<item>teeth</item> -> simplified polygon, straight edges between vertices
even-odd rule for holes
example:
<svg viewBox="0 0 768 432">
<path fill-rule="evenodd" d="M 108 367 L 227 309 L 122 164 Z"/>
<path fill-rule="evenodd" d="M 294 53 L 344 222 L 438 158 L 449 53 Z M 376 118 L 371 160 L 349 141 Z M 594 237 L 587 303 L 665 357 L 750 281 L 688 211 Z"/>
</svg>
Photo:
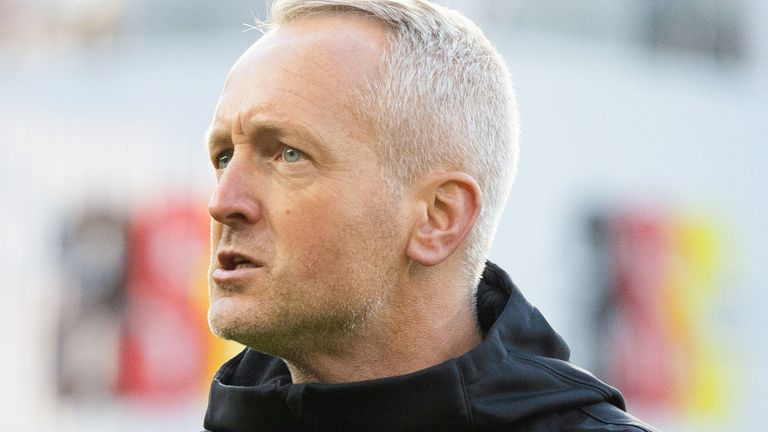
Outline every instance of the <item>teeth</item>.
<svg viewBox="0 0 768 432">
<path fill-rule="evenodd" d="M 235 257 L 233 261 L 234 268 L 237 269 L 246 268 L 250 268 L 254 267 L 254 264 L 250 261 L 242 257 Z"/>
<path fill-rule="evenodd" d="M 243 256 L 233 254 L 232 256 L 225 258 L 220 258 L 220 263 L 222 268 L 230 270 L 250 268 L 256 268 L 257 266 L 255 263 Z"/>
</svg>

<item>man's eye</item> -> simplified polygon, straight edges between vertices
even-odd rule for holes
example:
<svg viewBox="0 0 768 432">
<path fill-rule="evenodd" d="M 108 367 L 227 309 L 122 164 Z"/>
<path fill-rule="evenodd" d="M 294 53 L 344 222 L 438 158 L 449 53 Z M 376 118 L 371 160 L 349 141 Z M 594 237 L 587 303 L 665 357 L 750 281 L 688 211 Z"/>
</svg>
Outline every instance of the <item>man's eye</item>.
<svg viewBox="0 0 768 432">
<path fill-rule="evenodd" d="M 225 169 L 231 160 L 233 155 L 232 150 L 227 150 L 222 152 L 217 155 L 215 161 L 215 165 L 217 170 L 221 170 Z"/>
<path fill-rule="evenodd" d="M 303 152 L 292 147 L 285 147 L 282 152 L 282 159 L 287 162 L 296 162 L 300 160 L 304 156 Z"/>
</svg>

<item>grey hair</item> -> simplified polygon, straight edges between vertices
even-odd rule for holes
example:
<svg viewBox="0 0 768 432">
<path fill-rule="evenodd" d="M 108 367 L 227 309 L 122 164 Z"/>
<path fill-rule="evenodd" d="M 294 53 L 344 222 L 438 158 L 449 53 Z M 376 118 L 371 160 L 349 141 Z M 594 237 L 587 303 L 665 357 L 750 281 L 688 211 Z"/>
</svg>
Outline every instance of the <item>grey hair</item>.
<svg viewBox="0 0 768 432">
<path fill-rule="evenodd" d="M 514 178 L 519 151 L 518 140 L 518 117 L 513 86 L 505 63 L 493 45 L 475 24 L 458 12 L 423 0 L 274 0 L 271 6 L 270 28 L 311 16 L 351 13 L 372 17 L 384 23 L 389 31 L 388 49 L 382 60 L 381 75 L 370 81 L 360 95 L 361 114 L 372 121 L 377 131 L 383 173 L 393 193 L 400 193 L 413 181 L 432 169 L 463 170 L 477 181 L 482 192 L 480 216 L 463 246 L 462 271 L 466 282 L 475 285 L 480 276 Z"/>
</svg>

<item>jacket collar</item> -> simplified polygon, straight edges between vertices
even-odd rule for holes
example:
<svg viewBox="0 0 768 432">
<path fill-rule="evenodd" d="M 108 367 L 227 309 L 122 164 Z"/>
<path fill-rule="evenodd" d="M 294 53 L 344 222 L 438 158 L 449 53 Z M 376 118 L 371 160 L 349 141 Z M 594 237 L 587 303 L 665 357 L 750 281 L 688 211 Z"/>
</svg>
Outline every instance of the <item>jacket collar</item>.
<svg viewBox="0 0 768 432">
<path fill-rule="evenodd" d="M 477 289 L 477 318 L 485 337 L 478 347 L 459 357 L 411 374 L 361 382 L 338 384 L 292 384 L 288 368 L 282 360 L 247 349 L 225 364 L 216 375 L 212 384 L 204 426 L 211 431 L 284 431 L 301 430 L 332 431 L 469 430 L 474 427 L 494 429 L 534 414 L 608 400 L 623 408 L 623 402 L 617 391 L 600 382 L 587 373 L 566 363 L 569 353 L 567 345 L 549 325 L 539 311 L 528 303 L 503 270 L 489 261 Z"/>
</svg>

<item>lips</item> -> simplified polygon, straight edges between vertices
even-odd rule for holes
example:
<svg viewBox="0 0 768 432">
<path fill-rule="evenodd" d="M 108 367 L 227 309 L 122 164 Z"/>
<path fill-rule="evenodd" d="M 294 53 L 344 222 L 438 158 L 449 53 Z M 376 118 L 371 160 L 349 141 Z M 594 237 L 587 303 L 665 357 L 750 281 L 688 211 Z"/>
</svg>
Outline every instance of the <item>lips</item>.
<svg viewBox="0 0 768 432">
<path fill-rule="evenodd" d="M 226 284 L 235 283 L 250 276 L 255 271 L 259 270 L 264 266 L 261 262 L 252 257 L 237 252 L 224 250 L 226 251 L 220 251 L 217 255 L 218 266 L 215 266 L 211 274 L 213 281 L 217 284 Z"/>
<path fill-rule="evenodd" d="M 262 265 L 254 259 L 245 255 L 236 252 L 226 251 L 222 251 L 217 254 L 217 258 L 221 269 L 228 271 L 247 268 L 255 268 L 262 267 Z"/>
</svg>

